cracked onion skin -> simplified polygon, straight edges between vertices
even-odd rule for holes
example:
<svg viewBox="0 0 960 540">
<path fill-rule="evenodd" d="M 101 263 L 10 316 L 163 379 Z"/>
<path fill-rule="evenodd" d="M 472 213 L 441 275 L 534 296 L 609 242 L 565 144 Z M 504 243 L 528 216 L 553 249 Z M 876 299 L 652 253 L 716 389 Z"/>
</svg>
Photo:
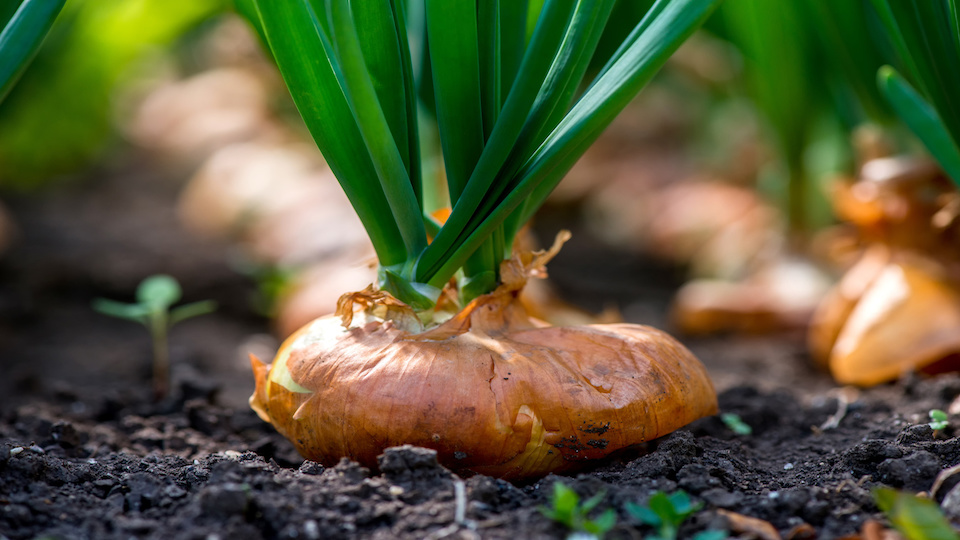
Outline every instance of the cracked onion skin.
<svg viewBox="0 0 960 540">
<path fill-rule="evenodd" d="M 287 339 L 270 366 L 252 357 L 257 387 L 249 402 L 259 415 L 292 441 L 303 457 L 330 465 L 345 456 L 371 467 L 384 449 L 406 443 L 436 449 L 441 462 L 452 469 L 511 479 L 533 478 L 569 469 L 586 460 L 602 458 L 615 451 L 662 436 L 717 410 L 716 394 L 704 367 L 685 347 L 665 333 L 649 327 L 630 324 L 550 327 L 528 316 L 517 298 L 519 287 L 504 287 L 476 299 L 446 322 L 425 331 L 407 330 L 412 312 L 392 297 L 384 310 L 371 288 L 352 297 L 367 306 L 364 320 L 341 325 L 354 315 L 352 305 L 344 321 L 334 315 L 314 320 Z M 370 314 L 388 312 L 386 319 Z"/>
</svg>

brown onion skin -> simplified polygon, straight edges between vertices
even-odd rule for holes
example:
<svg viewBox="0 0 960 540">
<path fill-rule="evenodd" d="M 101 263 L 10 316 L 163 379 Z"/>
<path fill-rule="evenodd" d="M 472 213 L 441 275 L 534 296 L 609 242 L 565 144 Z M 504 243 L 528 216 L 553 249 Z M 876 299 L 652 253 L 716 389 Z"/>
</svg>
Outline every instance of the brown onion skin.
<svg viewBox="0 0 960 540">
<path fill-rule="evenodd" d="M 330 465 L 345 456 L 371 467 L 385 448 L 406 443 L 436 449 L 441 462 L 453 469 L 512 479 L 534 478 L 568 469 L 586 460 L 599 459 L 619 450 L 666 434 L 717 410 L 716 394 L 704 367 L 687 349 L 663 332 L 635 324 L 547 327 L 528 317 L 512 290 L 481 296 L 448 321 L 426 332 L 412 333 L 401 329 L 391 321 L 373 321 L 345 330 L 337 317 L 321 317 L 295 333 L 283 345 L 271 367 L 253 358 L 257 387 L 250 404 L 261 417 L 292 441 L 304 457 Z M 291 392 L 285 374 L 310 393 Z"/>
<path fill-rule="evenodd" d="M 820 306 L 811 324 L 809 339 L 812 354 L 819 363 L 829 368 L 837 383 L 870 386 L 894 380 L 909 371 L 955 371 L 958 367 L 956 355 L 960 354 L 960 284 L 949 278 L 937 262 L 912 254 L 901 253 L 884 255 L 884 251 L 875 246 L 844 278 Z"/>
</svg>

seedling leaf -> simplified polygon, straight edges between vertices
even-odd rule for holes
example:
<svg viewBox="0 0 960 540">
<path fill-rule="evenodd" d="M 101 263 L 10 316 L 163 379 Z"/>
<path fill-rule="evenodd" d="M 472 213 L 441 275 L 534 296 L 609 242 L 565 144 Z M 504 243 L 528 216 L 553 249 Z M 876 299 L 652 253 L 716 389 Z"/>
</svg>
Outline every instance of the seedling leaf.
<svg viewBox="0 0 960 540">
<path fill-rule="evenodd" d="M 136 298 L 140 304 L 153 310 L 165 310 L 175 303 L 181 298 L 182 294 L 181 288 L 175 279 L 168 275 L 161 274 L 148 277 L 141 282 L 136 291 Z"/>
<path fill-rule="evenodd" d="M 624 505 L 627 513 L 642 523 L 656 529 L 657 534 L 649 537 L 649 540 L 675 540 L 680 526 L 683 522 L 702 507 L 701 503 L 694 504 L 686 492 L 680 490 L 669 495 L 661 491 L 655 492 L 648 501 L 646 507 L 631 503 Z"/>
<path fill-rule="evenodd" d="M 544 516 L 565 526 L 574 533 L 587 533 L 594 538 L 601 538 L 616 525 L 616 512 L 612 509 L 608 509 L 595 519 L 591 519 L 587 516 L 591 510 L 596 507 L 605 495 L 602 491 L 581 504 L 579 495 L 573 490 L 560 482 L 555 482 L 549 508 L 541 505 L 538 509 Z M 571 538 L 577 535 L 572 533 Z"/>
<path fill-rule="evenodd" d="M 149 309 L 142 305 L 138 304 L 128 304 L 106 299 L 99 298 L 94 300 L 92 306 L 95 311 L 113 317 L 129 320 L 143 324 L 147 324 L 148 321 Z"/>
<path fill-rule="evenodd" d="M 721 415 L 721 419 L 726 426 L 737 435 L 752 435 L 752 427 L 744 422 L 740 417 L 740 416 L 734 413 L 725 413 Z"/>
<path fill-rule="evenodd" d="M 928 412 L 931 420 L 929 425 L 933 430 L 938 431 L 945 429 L 949 425 L 949 421 L 947 413 L 938 409 L 934 409 Z"/>
<path fill-rule="evenodd" d="M 873 491 L 874 499 L 877 505 L 884 513 L 894 527 L 909 540 L 958 540 L 960 537 L 947 521 L 938 505 L 934 501 L 911 494 L 888 488 L 878 488 Z"/>
<path fill-rule="evenodd" d="M 181 298 L 181 289 L 178 283 L 173 277 L 161 274 L 148 277 L 139 284 L 136 293 L 138 304 L 127 304 L 105 299 L 95 299 L 92 306 L 94 310 L 104 314 L 141 323 L 149 329 L 152 338 L 153 350 L 154 393 L 157 400 L 165 396 L 169 386 L 169 365 L 167 339 L 167 334 L 169 327 L 180 321 L 213 311 L 217 305 L 211 301 L 201 301 L 185 305 L 170 311 L 170 306 Z"/>
<path fill-rule="evenodd" d="M 616 512 L 612 509 L 607 509 L 602 514 L 592 521 L 588 520 L 585 524 L 585 529 L 589 532 L 599 537 L 601 537 L 612 529 L 616 523 Z"/>
<path fill-rule="evenodd" d="M 216 311 L 217 303 L 211 300 L 205 300 L 183 305 L 171 310 L 169 320 L 169 325 L 172 326 L 184 320 Z"/>
</svg>

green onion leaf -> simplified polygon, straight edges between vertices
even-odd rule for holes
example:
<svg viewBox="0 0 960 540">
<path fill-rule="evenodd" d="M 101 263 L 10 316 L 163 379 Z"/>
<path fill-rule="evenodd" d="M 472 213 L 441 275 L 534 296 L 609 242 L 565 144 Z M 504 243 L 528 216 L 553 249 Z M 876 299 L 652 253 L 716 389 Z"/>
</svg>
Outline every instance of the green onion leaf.
<svg viewBox="0 0 960 540">
<path fill-rule="evenodd" d="M 281 2 L 269 0 L 256 0 L 256 5 L 267 40 L 295 103 L 316 142 L 364 225 L 382 265 L 402 264 L 407 257 L 403 236 L 394 218 L 391 206 L 381 186 L 378 175 L 345 95 L 339 66 L 332 43 L 311 3 L 306 0 L 288 0 Z"/>
<path fill-rule="evenodd" d="M 477 22 L 477 4 L 475 0 L 427 0 L 426 7 L 428 39 L 438 121 L 451 203 L 456 203 L 483 149 L 484 144 Z"/>
<path fill-rule="evenodd" d="M 475 226 L 464 230 L 454 243 L 456 247 L 442 258 L 441 266 L 429 277 L 429 284 L 444 283 L 460 266 L 465 259 L 522 203 L 526 203 L 524 217 L 529 217 L 590 145 L 659 69 L 686 38 L 708 17 L 721 0 L 659 0 L 640 24 L 635 39 L 598 78 L 515 177 L 512 190 L 499 201 L 496 207 Z M 443 234 L 443 230 L 425 254 L 435 245 Z"/>
<path fill-rule="evenodd" d="M 66 0 L 24 0 L 3 27 L 0 36 L 0 103 L 6 97 L 35 54 Z M 4 0 L 9 3 L 14 0 Z"/>
<path fill-rule="evenodd" d="M 354 20 L 350 0 L 330 0 L 327 6 L 330 20 L 334 29 L 334 37 L 342 75 L 341 82 L 345 88 L 345 95 L 372 161 L 380 183 L 403 239 L 407 255 L 412 256 L 420 252 L 426 244 L 426 235 L 422 220 L 422 213 L 399 148 L 395 142 L 393 132 L 406 138 L 407 130 L 405 125 L 392 132 L 371 77 L 371 71 L 383 74 L 386 70 L 369 70 L 360 40 L 358 26 Z M 406 102 L 405 98 L 395 105 L 398 111 L 405 111 Z M 380 54 L 389 44 L 380 47 L 368 45 L 370 49 Z M 378 65 L 392 61 L 382 57 L 371 59 Z M 392 18 L 392 10 L 380 15 Z M 403 153 L 408 153 L 408 148 L 404 144 Z M 372 2 L 367 5 L 385 5 Z M 373 41 L 368 37 L 366 43 Z"/>
<path fill-rule="evenodd" d="M 904 122 L 923 143 L 949 176 L 960 186 L 960 148 L 951 136 L 937 112 L 896 70 L 889 66 L 883 66 L 878 73 L 878 84 L 881 91 Z"/>
</svg>

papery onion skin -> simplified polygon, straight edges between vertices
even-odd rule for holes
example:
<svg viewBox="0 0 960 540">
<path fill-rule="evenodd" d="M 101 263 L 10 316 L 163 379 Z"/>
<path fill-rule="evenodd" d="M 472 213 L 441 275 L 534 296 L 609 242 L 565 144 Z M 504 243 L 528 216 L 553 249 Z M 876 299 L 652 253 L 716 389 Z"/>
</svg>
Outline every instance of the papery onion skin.
<svg viewBox="0 0 960 540">
<path fill-rule="evenodd" d="M 875 249 L 853 268 L 849 276 L 856 271 L 865 278 L 857 287 L 844 288 L 845 282 L 857 283 L 846 276 L 834 292 L 821 305 L 811 325 L 810 339 L 813 356 L 829 368 L 834 378 L 842 384 L 870 386 L 893 380 L 906 372 L 923 370 L 960 353 L 960 288 L 955 281 L 948 279 L 936 262 L 917 256 L 901 255 L 883 260 L 881 250 Z M 938 370 L 957 367 L 955 363 L 951 366 L 937 365 Z"/>
<path fill-rule="evenodd" d="M 717 410 L 715 392 L 704 367 L 687 349 L 665 333 L 648 327 L 626 324 L 561 327 L 544 327 L 526 315 L 513 290 L 480 297 L 443 325 L 418 334 L 403 330 L 390 321 L 374 320 L 346 330 L 335 317 L 318 318 L 286 340 L 271 367 L 253 358 L 257 384 L 250 406 L 291 440 L 304 457 L 329 464 L 345 456 L 373 467 L 377 456 L 387 447 L 411 443 L 437 450 L 440 461 L 448 467 L 510 479 L 532 478 L 568 469 L 585 460 L 602 458 L 617 450 L 659 437 Z"/>
</svg>

